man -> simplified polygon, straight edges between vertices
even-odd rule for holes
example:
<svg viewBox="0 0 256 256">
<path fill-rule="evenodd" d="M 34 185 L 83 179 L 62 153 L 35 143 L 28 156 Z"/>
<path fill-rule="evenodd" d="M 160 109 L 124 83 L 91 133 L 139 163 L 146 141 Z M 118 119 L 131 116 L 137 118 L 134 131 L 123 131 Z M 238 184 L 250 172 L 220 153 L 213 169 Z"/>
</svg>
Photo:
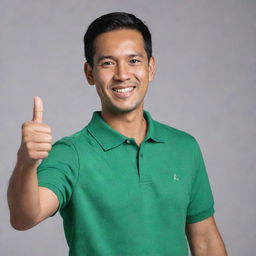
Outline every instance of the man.
<svg viewBox="0 0 256 256">
<path fill-rule="evenodd" d="M 144 99 L 150 82 L 154 78 L 155 68 L 155 61 L 152 55 L 151 36 L 147 26 L 132 14 L 118 12 L 101 16 L 90 25 L 84 38 L 86 62 L 84 68 L 89 85 L 95 85 L 101 101 L 101 111 L 95 111 L 90 122 L 80 131 L 71 136 L 62 138 L 51 147 L 51 128 L 42 122 L 43 104 L 39 97 L 34 97 L 34 114 L 32 122 L 25 122 L 22 127 L 22 141 L 18 154 L 18 160 L 9 184 L 8 197 L 12 227 L 20 230 L 26 230 L 36 225 L 59 210 L 64 222 L 65 235 L 70 249 L 69 255 L 120 256 L 188 256 L 187 239 L 193 256 L 227 256 L 224 245 L 214 220 L 213 198 L 199 145 L 191 135 L 155 121 L 144 108 Z M 39 166 L 37 161 L 44 159 Z"/>
</svg>

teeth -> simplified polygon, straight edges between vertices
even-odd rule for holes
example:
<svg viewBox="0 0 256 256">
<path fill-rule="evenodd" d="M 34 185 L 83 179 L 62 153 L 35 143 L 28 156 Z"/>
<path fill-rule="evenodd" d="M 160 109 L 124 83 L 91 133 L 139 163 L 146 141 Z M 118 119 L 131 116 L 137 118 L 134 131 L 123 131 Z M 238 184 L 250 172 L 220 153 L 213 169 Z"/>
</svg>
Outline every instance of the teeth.
<svg viewBox="0 0 256 256">
<path fill-rule="evenodd" d="M 133 90 L 133 87 L 127 87 L 129 88 L 119 89 L 112 89 L 118 92 L 129 92 Z"/>
</svg>

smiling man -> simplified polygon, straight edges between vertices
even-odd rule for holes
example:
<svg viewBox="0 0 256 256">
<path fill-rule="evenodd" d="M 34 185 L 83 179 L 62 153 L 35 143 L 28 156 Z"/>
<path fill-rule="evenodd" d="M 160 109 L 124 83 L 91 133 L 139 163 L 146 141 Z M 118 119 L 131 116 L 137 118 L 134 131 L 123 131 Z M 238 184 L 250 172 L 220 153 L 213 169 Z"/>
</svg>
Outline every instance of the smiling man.
<svg viewBox="0 0 256 256">
<path fill-rule="evenodd" d="M 89 26 L 84 38 L 86 62 L 84 68 L 88 83 L 95 86 L 101 101 L 101 111 L 95 111 L 89 123 L 80 131 L 70 136 L 65 137 L 51 145 L 51 128 L 42 121 L 43 105 L 39 97 L 34 98 L 34 114 L 32 122 L 25 122 L 22 127 L 22 141 L 18 154 L 18 160 L 9 184 L 8 193 L 11 221 L 12 226 L 19 230 L 26 230 L 36 225 L 48 217 L 54 215 L 59 211 L 63 219 L 65 234 L 70 250 L 68 255 L 79 256 L 184 256 L 188 255 L 188 241 L 192 254 L 196 256 L 227 256 L 225 247 L 214 220 L 214 203 L 212 193 L 200 148 L 194 137 L 182 131 L 153 120 L 149 112 L 144 109 L 144 98 L 147 92 L 149 83 L 154 77 L 155 69 L 155 61 L 152 55 L 151 35 L 146 25 L 132 14 L 116 12 L 101 16 Z M 43 159 L 42 163 L 38 166 L 39 159 Z"/>
</svg>

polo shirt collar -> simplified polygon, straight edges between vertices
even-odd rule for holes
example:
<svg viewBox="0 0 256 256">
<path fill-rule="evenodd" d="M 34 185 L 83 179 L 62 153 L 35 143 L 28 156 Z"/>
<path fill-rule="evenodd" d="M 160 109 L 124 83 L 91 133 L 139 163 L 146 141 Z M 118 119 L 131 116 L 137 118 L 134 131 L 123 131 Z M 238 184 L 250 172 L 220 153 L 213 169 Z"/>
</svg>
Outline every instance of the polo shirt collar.
<svg viewBox="0 0 256 256">
<path fill-rule="evenodd" d="M 87 126 L 88 130 L 91 134 L 97 141 L 102 147 L 104 150 L 108 150 L 118 146 L 123 143 L 128 139 L 132 139 L 130 138 L 125 136 L 112 128 L 101 116 L 101 111 L 94 111 L 91 120 Z M 164 142 L 164 138 L 161 135 L 155 122 L 152 118 L 148 111 L 144 110 L 143 109 L 143 114 L 145 118 L 147 121 L 148 129 L 144 141 L 150 140 L 154 142 Z"/>
</svg>

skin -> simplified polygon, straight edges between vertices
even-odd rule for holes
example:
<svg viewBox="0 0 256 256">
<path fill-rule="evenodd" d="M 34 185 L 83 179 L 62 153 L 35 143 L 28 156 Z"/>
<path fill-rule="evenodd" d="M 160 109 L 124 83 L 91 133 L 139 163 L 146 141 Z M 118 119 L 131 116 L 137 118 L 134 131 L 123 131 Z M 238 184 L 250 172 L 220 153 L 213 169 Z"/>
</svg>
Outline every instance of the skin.
<svg viewBox="0 0 256 256">
<path fill-rule="evenodd" d="M 217 227 L 215 220 L 213 216 L 210 217 L 202 221 L 191 224 L 187 224 L 186 227 L 186 233 L 188 240 L 192 256 L 227 256 L 227 251 L 226 251 L 224 243 L 220 234 Z"/>
<path fill-rule="evenodd" d="M 17 162 L 10 180 L 8 188 L 8 201 L 10 212 L 10 222 L 13 227 L 18 230 L 26 230 L 36 225 L 56 211 L 59 204 L 57 196 L 49 189 L 42 187 L 38 187 L 37 172 L 37 167 L 39 163 L 39 160 L 46 158 L 51 149 L 52 141 L 51 129 L 49 125 L 43 123 L 43 103 L 41 97 L 35 97 L 34 100 L 33 117 L 31 121 L 23 122 L 21 131 L 22 137 L 21 144 L 17 156 Z"/>
<path fill-rule="evenodd" d="M 96 38 L 94 45 L 96 52 L 93 59 L 93 68 L 86 62 L 84 67 L 86 76 L 89 84 L 94 85 L 101 100 L 102 110 L 101 114 L 103 118 L 112 128 L 129 137 L 133 137 L 139 146 L 145 136 L 147 127 L 146 122 L 143 116 L 144 98 L 148 89 L 149 82 L 153 80 L 155 72 L 155 61 L 153 56 L 148 60 L 147 54 L 144 48 L 144 41 L 142 36 L 137 30 L 125 29 L 122 29 L 104 33 Z M 112 89 L 114 87 L 129 87 L 130 85 L 135 87 L 131 96 L 123 99 L 116 96 Z"/>
<path fill-rule="evenodd" d="M 96 53 L 93 59 L 93 68 L 86 62 L 84 68 L 87 79 L 90 85 L 95 85 L 102 104 L 102 116 L 111 127 L 128 137 L 133 137 L 139 146 L 146 134 L 146 122 L 143 117 L 144 99 L 148 89 L 149 82 L 153 80 L 155 72 L 155 61 L 153 57 L 148 61 L 144 46 L 144 42 L 140 33 L 135 30 L 125 29 L 121 29 L 101 34 L 97 37 L 94 45 Z M 200 222 L 186 225 L 186 232 L 191 252 L 193 256 L 226 256 L 227 254 L 223 241 L 218 230 L 213 216 Z M 133 95 L 124 99 L 120 99 L 113 94 L 112 88 L 116 86 L 127 86 L 135 84 L 136 88 Z"/>
<path fill-rule="evenodd" d="M 144 99 L 148 89 L 149 82 L 153 80 L 155 72 L 155 61 L 153 56 L 148 60 L 144 47 L 144 42 L 142 36 L 138 31 L 129 29 L 122 29 L 100 34 L 95 41 L 95 54 L 93 59 L 94 63 L 93 68 L 86 62 L 84 68 L 86 77 L 90 85 L 95 85 L 96 89 L 101 101 L 102 109 L 101 114 L 104 120 L 114 129 L 128 137 L 133 137 L 139 146 L 143 140 L 145 136 L 147 128 L 147 123 L 143 116 Z M 36 171 L 39 160 L 47 157 L 48 153 L 51 148 L 51 130 L 49 126 L 43 123 L 43 105 L 42 101 L 39 97 L 35 97 L 34 103 L 33 118 L 31 122 L 25 122 L 22 127 L 22 140 L 18 155 L 18 160 L 11 178 L 8 190 L 8 200 L 12 226 L 19 230 L 26 230 L 36 225 L 54 213 L 57 209 L 59 204 L 57 197 L 51 190 L 37 186 L 37 178 Z M 191 252 L 193 256 L 226 256 L 227 254 L 223 241 L 218 230 L 213 216 L 202 221 L 195 223 L 186 225 L 186 232 Z M 126 97 L 121 97 L 111 89 L 119 87 L 128 87 L 135 86 L 133 92 Z"/>
<path fill-rule="evenodd" d="M 144 46 L 144 42 L 142 36 L 138 31 L 129 29 L 121 29 L 101 34 L 97 37 L 94 45 L 96 53 L 93 59 L 93 68 L 86 62 L 84 68 L 87 79 L 90 85 L 95 85 L 102 104 L 102 118 L 113 128 L 128 137 L 133 137 L 139 146 L 146 134 L 147 125 L 143 115 L 144 99 L 148 89 L 149 82 L 153 80 L 155 72 L 155 61 L 153 57 L 148 61 Z M 225 256 L 227 255 L 223 241 L 219 233 L 213 216 L 200 222 L 186 225 L 186 232 L 191 250 L 192 256 Z M 123 87 L 135 84 L 136 87 L 133 94 L 129 97 L 122 99 L 116 97 L 112 90 L 113 87 L 118 86 Z"/>
</svg>

